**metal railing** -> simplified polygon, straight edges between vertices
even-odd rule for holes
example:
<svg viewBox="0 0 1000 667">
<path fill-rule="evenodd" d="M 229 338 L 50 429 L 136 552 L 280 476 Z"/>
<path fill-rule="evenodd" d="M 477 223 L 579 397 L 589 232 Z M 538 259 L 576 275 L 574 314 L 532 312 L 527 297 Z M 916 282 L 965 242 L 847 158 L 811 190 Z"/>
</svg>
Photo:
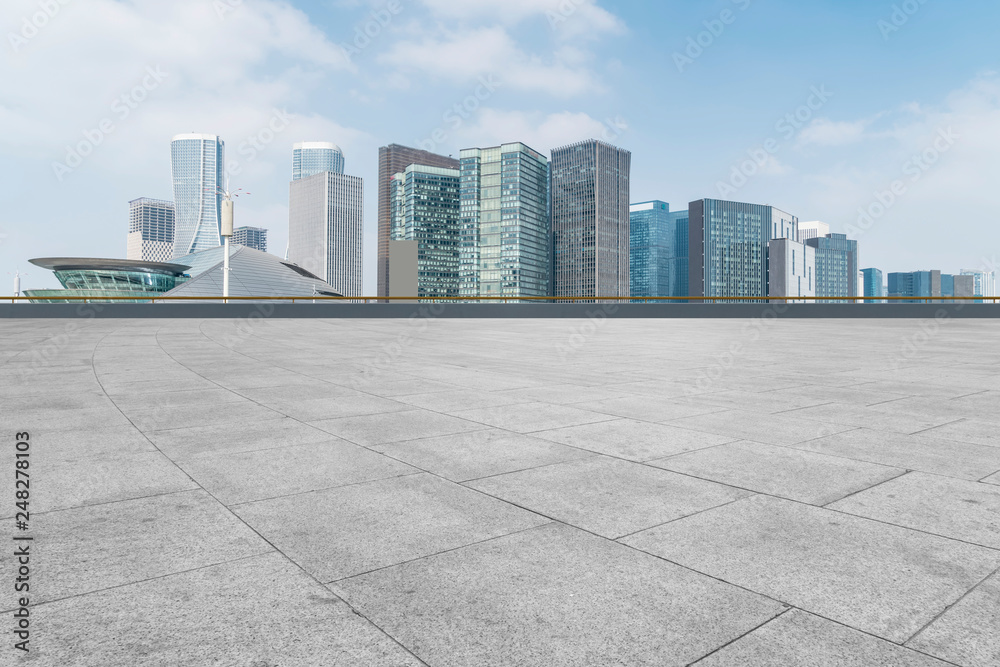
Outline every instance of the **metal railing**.
<svg viewBox="0 0 1000 667">
<path fill-rule="evenodd" d="M 72 296 L 20 297 L 8 296 L 0 297 L 1 302 L 80 302 L 85 303 L 140 302 L 152 304 L 174 302 L 266 302 L 315 303 L 319 302 L 388 303 L 595 303 L 627 304 L 632 303 L 692 303 L 696 304 L 741 302 L 748 303 L 780 304 L 837 302 L 854 304 L 881 303 L 925 303 L 948 304 L 977 302 L 995 304 L 1000 302 L 1000 297 L 841 297 L 749 297 L 745 296 L 725 297 L 561 297 L 533 297 L 527 296 L 505 297 L 393 297 L 275 296 L 160 296 L 139 296 L 77 297 Z"/>
</svg>

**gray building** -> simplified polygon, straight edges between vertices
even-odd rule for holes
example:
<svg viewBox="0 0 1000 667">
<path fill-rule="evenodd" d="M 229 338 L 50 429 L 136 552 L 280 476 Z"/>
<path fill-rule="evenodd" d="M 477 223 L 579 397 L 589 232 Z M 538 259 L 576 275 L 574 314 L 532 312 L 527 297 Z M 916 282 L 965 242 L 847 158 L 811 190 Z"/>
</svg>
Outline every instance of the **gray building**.
<svg viewBox="0 0 1000 667">
<path fill-rule="evenodd" d="M 328 142 L 300 142 L 293 145 L 293 173 L 292 180 L 298 180 L 318 173 L 329 172 L 343 174 L 345 169 L 345 160 L 341 149 L 335 144 Z"/>
<path fill-rule="evenodd" d="M 409 165 L 415 164 L 452 169 L 459 169 L 459 161 L 453 158 L 439 155 L 423 150 L 394 144 L 379 148 L 379 165 L 377 194 L 378 198 L 377 243 L 377 296 L 389 296 L 389 283 L 392 198 L 396 195 L 392 177 L 405 170 Z"/>
<path fill-rule="evenodd" d="M 173 256 L 178 257 L 208 249 L 221 245 L 221 191 L 224 186 L 225 152 L 224 142 L 217 135 L 199 134 L 176 135 L 171 141 L 171 160 L 175 213 L 175 230 Z"/>
<path fill-rule="evenodd" d="M 807 239 L 805 243 L 816 250 L 816 297 L 859 297 L 859 262 L 857 241 L 848 239 L 844 234 L 827 234 L 826 236 Z"/>
<path fill-rule="evenodd" d="M 140 198 L 129 202 L 129 231 L 127 239 L 127 259 L 142 261 L 167 262 L 174 256 L 175 210 L 173 202 L 147 198 Z"/>
<path fill-rule="evenodd" d="M 416 243 L 416 280 L 396 281 L 396 269 L 390 261 L 390 296 L 396 296 L 400 288 L 392 286 L 413 283 L 416 291 L 400 296 L 441 297 L 459 297 L 459 252 L 460 172 L 456 169 L 449 169 L 413 164 L 394 177 L 395 193 L 392 200 L 391 217 L 391 247 L 393 242 L 412 241 Z M 400 246 L 394 254 L 390 246 L 390 259 L 407 256 L 403 250 L 406 246 Z M 410 273 L 413 269 L 413 262 L 404 260 L 399 271 Z"/>
<path fill-rule="evenodd" d="M 974 275 L 959 275 L 945 274 L 938 270 L 930 270 L 902 273 L 890 273 L 888 277 L 888 290 L 891 297 L 911 298 L 915 301 L 938 300 L 946 300 L 952 297 L 970 297 L 977 296 L 975 279 Z"/>
<path fill-rule="evenodd" d="M 503 297 L 548 296 L 550 285 L 550 232 L 548 212 L 548 161 L 543 155 L 521 143 L 509 143 L 498 147 L 466 149 L 461 151 L 460 223 L 461 237 L 459 253 L 460 295 L 472 298 L 483 296 Z"/>
<path fill-rule="evenodd" d="M 267 252 L 267 237 L 268 229 L 262 228 L 245 226 L 243 227 L 235 228 L 233 232 L 232 243 L 258 250 L 262 252 Z"/>
<path fill-rule="evenodd" d="M 321 172 L 290 183 L 288 260 L 316 275 L 331 285 L 336 292 L 344 296 L 363 296 L 362 273 L 363 247 L 363 180 L 359 177 L 329 172 Z"/>
<path fill-rule="evenodd" d="M 744 297 L 768 297 L 768 278 L 767 263 L 768 243 L 771 239 L 786 238 L 792 240 L 798 240 L 798 218 L 771 206 L 709 199 L 689 203 L 689 290 L 691 296 Z"/>
<path fill-rule="evenodd" d="M 624 296 L 630 295 L 630 151 L 596 140 L 589 140 L 552 150 L 551 183 L 552 275 L 552 294 L 557 297 Z"/>
<path fill-rule="evenodd" d="M 816 257 L 815 249 L 805 244 L 787 238 L 771 239 L 768 244 L 768 296 L 789 298 L 796 297 L 816 297 L 815 287 Z"/>
</svg>

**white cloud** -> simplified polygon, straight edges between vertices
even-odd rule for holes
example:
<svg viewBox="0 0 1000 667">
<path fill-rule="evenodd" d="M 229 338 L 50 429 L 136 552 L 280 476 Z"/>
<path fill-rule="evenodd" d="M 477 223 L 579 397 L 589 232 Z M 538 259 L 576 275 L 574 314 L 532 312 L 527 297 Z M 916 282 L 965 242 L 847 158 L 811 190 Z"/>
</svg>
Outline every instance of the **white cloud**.
<svg viewBox="0 0 1000 667">
<path fill-rule="evenodd" d="M 544 19 L 558 37 L 566 39 L 582 37 L 595 38 L 605 33 L 620 34 L 625 33 L 625 24 L 621 19 L 599 6 L 596 0 L 504 0 L 500 3 L 481 0 L 421 0 L 438 19 L 472 21 L 477 20 L 514 25 L 529 19 Z"/>
<path fill-rule="evenodd" d="M 866 130 L 870 126 L 870 121 L 864 120 L 853 122 L 837 122 L 824 118 L 814 120 L 800 132 L 797 141 L 799 146 L 815 145 L 822 146 L 839 146 L 858 142 L 863 138 Z"/>
<path fill-rule="evenodd" d="M 549 154 L 552 149 L 591 138 L 601 139 L 609 129 L 606 124 L 582 112 L 564 112 L 548 114 L 518 111 L 505 111 L 494 109 L 482 109 L 474 123 L 460 128 L 454 135 L 454 143 L 462 148 L 477 146 L 484 147 L 519 141 L 524 143 L 544 154 Z"/>
</svg>

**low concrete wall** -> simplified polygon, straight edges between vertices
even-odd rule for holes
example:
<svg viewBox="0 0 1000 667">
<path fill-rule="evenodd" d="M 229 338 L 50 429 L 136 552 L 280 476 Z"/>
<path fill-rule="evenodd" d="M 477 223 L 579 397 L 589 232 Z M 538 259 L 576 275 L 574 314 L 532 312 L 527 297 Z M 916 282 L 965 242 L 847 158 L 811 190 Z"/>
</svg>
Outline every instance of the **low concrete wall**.
<svg viewBox="0 0 1000 667">
<path fill-rule="evenodd" d="M 73 319 L 112 318 L 194 318 L 239 319 L 254 318 L 405 319 L 414 317 L 482 319 L 579 318 L 604 317 L 626 319 L 749 319 L 762 317 L 787 319 L 974 318 L 1000 318 L 1000 304 L 802 304 L 491 304 L 352 304 L 338 303 L 300 304 L 278 303 L 212 303 L 108 304 L 0 304 L 0 319 L 65 318 Z"/>
</svg>

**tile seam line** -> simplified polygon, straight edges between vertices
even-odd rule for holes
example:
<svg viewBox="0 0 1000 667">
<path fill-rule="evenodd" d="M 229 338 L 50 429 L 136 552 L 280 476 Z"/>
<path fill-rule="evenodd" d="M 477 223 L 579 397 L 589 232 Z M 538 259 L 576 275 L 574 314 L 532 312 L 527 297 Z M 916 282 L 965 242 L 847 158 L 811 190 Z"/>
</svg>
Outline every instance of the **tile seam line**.
<svg viewBox="0 0 1000 667">
<path fill-rule="evenodd" d="M 722 651 L 729 646 L 740 641 L 750 635 L 796 609 L 797 608 L 787 604 L 786 608 L 752 628 L 746 632 L 734 638 L 704 655 L 691 662 L 687 663 L 687 667 L 696 667 L 697 664 Z"/>
<path fill-rule="evenodd" d="M 338 598 L 356 614 L 370 624 L 414 659 L 422 665 L 429 667 L 429 665 L 396 638 L 359 611 L 355 607 L 332 592 L 302 566 L 284 552 L 230 508 L 220 501 L 216 496 L 206 489 L 199 483 L 200 487 L 231 516 L 260 538 L 267 545 L 318 586 Z M 223 388 L 222 386 L 206 378 L 175 359 L 172 355 L 160 346 L 161 351 L 181 367 Z M 157 328 L 154 338 L 159 346 L 159 333 L 166 324 Z M 198 483 L 172 459 L 173 464 L 193 481 Z M 151 444 L 155 447 L 157 446 L 147 437 Z"/>
<path fill-rule="evenodd" d="M 408 472 L 401 474 L 364 480 L 347 484 L 319 488 L 293 493 L 263 498 L 241 501 L 229 504 L 227 507 L 232 508 L 238 508 L 259 503 L 298 497 L 314 494 L 320 494 L 343 489 L 410 477 L 427 473 L 419 469 L 412 472 Z"/>
<path fill-rule="evenodd" d="M 969 596 L 976 590 L 1000 572 L 1000 567 L 998 567 L 960 596 L 952 603 L 948 605 L 933 618 L 902 643 L 905 645 L 913 641 L 924 632 Z"/>
</svg>

